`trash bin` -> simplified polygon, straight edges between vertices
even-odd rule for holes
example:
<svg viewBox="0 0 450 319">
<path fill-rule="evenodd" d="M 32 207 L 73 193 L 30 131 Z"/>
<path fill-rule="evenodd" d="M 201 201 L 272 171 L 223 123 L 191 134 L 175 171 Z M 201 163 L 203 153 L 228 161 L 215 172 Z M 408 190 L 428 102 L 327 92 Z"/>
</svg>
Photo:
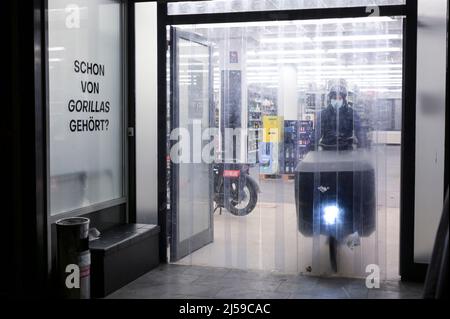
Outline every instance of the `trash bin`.
<svg viewBox="0 0 450 319">
<path fill-rule="evenodd" d="M 89 248 L 89 219 L 82 217 L 60 219 L 56 222 L 57 242 L 58 285 L 61 297 L 65 299 L 90 299 L 90 272 L 91 258 Z"/>
</svg>

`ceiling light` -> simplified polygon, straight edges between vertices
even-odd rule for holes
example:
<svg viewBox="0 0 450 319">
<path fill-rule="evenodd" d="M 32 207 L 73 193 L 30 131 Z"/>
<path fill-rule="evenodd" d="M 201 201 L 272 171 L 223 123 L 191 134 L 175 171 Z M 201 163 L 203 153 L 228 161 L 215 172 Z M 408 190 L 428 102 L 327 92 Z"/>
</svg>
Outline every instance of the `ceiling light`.
<svg viewBox="0 0 450 319">
<path fill-rule="evenodd" d="M 299 59 L 293 58 L 282 58 L 278 59 L 247 59 L 246 63 L 251 64 L 296 64 L 308 62 L 312 63 L 315 62 L 333 62 L 337 60 L 336 58 L 303 58 Z"/>
<path fill-rule="evenodd" d="M 50 47 L 49 46 L 48 51 L 63 51 L 66 49 L 63 47 Z"/>
<path fill-rule="evenodd" d="M 247 52 L 247 56 L 253 56 L 258 55 L 256 56 L 267 55 L 286 55 L 293 54 L 297 55 L 306 54 L 322 54 L 326 52 L 324 49 L 314 49 L 310 50 L 262 50 L 258 52 L 254 51 L 251 51 Z"/>
<path fill-rule="evenodd" d="M 324 72 L 316 71 L 311 72 L 313 71 L 298 72 L 299 75 L 322 76 L 339 76 L 352 75 L 356 75 L 361 74 L 359 75 L 372 74 L 402 74 L 402 70 L 359 70 L 361 71 L 355 70 L 347 70 L 345 71 L 322 71 Z"/>
<path fill-rule="evenodd" d="M 177 28 L 182 29 L 190 29 L 194 30 L 199 29 L 213 29 L 222 28 L 226 29 L 235 28 L 240 28 L 259 27 L 263 28 L 268 27 L 284 26 L 307 25 L 318 25 L 337 24 L 360 23 L 395 22 L 401 21 L 401 18 L 385 17 L 362 17 L 360 18 L 346 18 L 328 19 L 306 20 L 284 21 L 275 21 L 253 22 L 225 23 L 202 24 L 186 25 L 178 25 Z"/>
<path fill-rule="evenodd" d="M 382 52 L 400 52 L 403 50 L 400 48 L 386 48 L 380 47 L 382 48 L 354 48 L 342 49 L 344 48 L 338 49 L 332 49 L 327 51 L 328 54 L 337 53 L 363 53 Z"/>
<path fill-rule="evenodd" d="M 324 49 L 300 50 L 262 50 L 258 52 L 252 51 L 247 52 L 247 56 L 259 56 L 282 55 L 286 56 L 289 55 L 302 55 L 323 54 L 346 53 L 360 53 L 383 52 L 401 52 L 402 50 L 401 48 L 395 47 L 388 48 L 384 47 L 376 47 L 374 48 L 342 48 L 326 50 Z"/>
<path fill-rule="evenodd" d="M 298 69 L 305 69 L 303 70 L 312 69 L 351 69 L 380 68 L 402 68 L 402 64 L 365 64 L 361 65 L 342 65 L 324 66 L 320 65 L 316 66 L 299 66 Z"/>
<path fill-rule="evenodd" d="M 360 35 L 334 36 L 330 36 L 310 37 L 312 38 L 304 37 L 291 37 L 283 38 L 285 37 L 271 38 L 264 38 L 259 41 L 262 43 L 299 43 L 312 42 L 310 43 L 319 42 L 332 42 L 355 41 L 365 41 L 388 40 L 402 40 L 402 34 L 381 34 L 379 35 Z"/>
</svg>

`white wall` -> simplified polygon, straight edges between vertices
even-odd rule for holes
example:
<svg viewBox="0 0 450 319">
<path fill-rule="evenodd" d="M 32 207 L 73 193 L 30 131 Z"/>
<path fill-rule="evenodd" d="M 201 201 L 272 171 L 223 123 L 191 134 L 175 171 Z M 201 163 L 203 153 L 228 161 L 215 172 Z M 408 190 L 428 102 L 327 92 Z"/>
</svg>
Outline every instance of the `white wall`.
<svg viewBox="0 0 450 319">
<path fill-rule="evenodd" d="M 445 128 L 445 112 L 447 29 L 447 1 L 437 0 L 418 0 L 418 17 L 417 94 L 416 117 L 415 200 L 415 226 L 414 259 L 416 263 L 428 263 L 430 259 L 438 225 L 442 212 L 444 193 Z"/>
<path fill-rule="evenodd" d="M 158 182 L 157 167 L 158 160 L 157 151 L 157 144 L 158 140 L 157 129 L 157 17 L 157 7 L 156 2 L 135 3 L 135 32 L 136 54 L 135 58 L 136 68 L 136 133 L 136 190 L 137 212 L 137 222 L 157 224 L 158 200 L 158 193 L 157 186 Z"/>
</svg>

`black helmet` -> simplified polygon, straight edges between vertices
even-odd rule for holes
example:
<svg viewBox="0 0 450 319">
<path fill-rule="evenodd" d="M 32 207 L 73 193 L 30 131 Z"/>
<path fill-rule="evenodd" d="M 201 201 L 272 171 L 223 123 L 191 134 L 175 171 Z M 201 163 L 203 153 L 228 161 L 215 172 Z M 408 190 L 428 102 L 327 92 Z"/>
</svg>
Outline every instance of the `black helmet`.
<svg viewBox="0 0 450 319">
<path fill-rule="evenodd" d="M 332 99 L 337 97 L 337 95 L 339 95 L 344 99 L 346 99 L 348 93 L 346 87 L 342 85 L 335 85 L 331 87 L 329 94 L 329 98 Z"/>
</svg>

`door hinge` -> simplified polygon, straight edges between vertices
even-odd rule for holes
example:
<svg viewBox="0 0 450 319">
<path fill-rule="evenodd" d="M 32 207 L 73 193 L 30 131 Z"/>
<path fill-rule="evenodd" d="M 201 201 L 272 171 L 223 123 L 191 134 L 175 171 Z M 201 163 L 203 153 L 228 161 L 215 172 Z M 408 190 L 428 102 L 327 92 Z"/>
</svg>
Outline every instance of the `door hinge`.
<svg viewBox="0 0 450 319">
<path fill-rule="evenodd" d="M 128 137 L 134 137 L 135 133 L 134 131 L 134 127 L 128 127 Z"/>
</svg>

